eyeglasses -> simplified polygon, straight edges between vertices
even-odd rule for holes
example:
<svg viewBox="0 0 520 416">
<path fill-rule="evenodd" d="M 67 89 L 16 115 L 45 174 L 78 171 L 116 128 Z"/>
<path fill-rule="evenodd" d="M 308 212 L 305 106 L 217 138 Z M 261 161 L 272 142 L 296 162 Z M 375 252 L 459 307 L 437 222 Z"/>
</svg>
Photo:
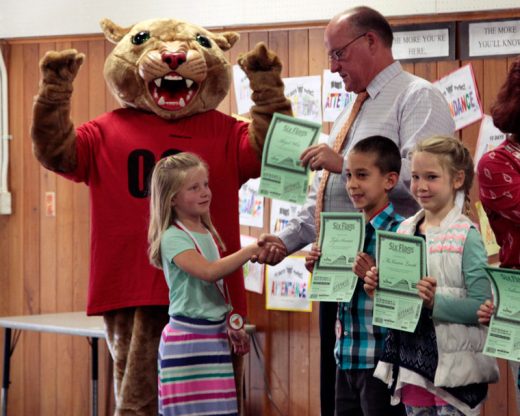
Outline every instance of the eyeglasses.
<svg viewBox="0 0 520 416">
<path fill-rule="evenodd" d="M 329 60 L 339 61 L 347 47 L 349 46 L 357 40 L 365 36 L 368 32 L 359 35 L 350 41 L 342 47 L 338 49 L 336 49 L 330 52 L 329 56 Z"/>
</svg>

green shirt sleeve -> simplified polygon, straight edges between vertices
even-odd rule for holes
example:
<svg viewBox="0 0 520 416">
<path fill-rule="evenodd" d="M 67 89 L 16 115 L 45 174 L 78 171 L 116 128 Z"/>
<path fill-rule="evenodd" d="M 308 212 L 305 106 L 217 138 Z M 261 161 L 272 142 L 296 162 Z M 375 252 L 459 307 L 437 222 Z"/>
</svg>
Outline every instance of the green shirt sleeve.
<svg viewBox="0 0 520 416">
<path fill-rule="evenodd" d="M 193 241 L 187 233 L 175 227 L 171 226 L 164 232 L 161 241 L 161 255 L 163 263 L 172 263 L 174 257 L 179 254 L 187 250 L 196 249 Z"/>
<path fill-rule="evenodd" d="M 467 236 L 464 246 L 462 258 L 462 271 L 464 276 L 467 293 L 467 297 L 462 299 L 442 294 L 436 294 L 432 318 L 442 321 L 464 324 L 478 324 L 478 319 L 476 313 L 480 305 L 487 299 L 491 299 L 491 289 L 490 284 L 483 267 L 487 266 L 487 254 L 480 234 L 476 229 L 471 228 Z"/>
</svg>

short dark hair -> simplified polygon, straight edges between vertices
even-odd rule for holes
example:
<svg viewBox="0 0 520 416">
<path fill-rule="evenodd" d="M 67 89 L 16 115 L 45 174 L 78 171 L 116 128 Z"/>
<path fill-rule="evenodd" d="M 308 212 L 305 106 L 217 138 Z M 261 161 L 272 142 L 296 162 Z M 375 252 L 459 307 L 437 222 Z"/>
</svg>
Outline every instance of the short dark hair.
<svg viewBox="0 0 520 416">
<path fill-rule="evenodd" d="M 393 33 L 390 25 L 384 16 L 374 9 L 364 6 L 356 7 L 348 11 L 350 24 L 360 33 L 371 31 L 377 33 L 387 48 L 392 48 L 393 38 Z"/>
<path fill-rule="evenodd" d="M 376 156 L 375 164 L 382 174 L 393 172 L 400 173 L 402 160 L 398 146 L 389 138 L 382 136 L 371 136 L 366 138 L 365 138 L 355 144 L 350 151 L 359 153 L 372 154 Z"/>
<path fill-rule="evenodd" d="M 516 142 L 520 142 L 520 57 L 513 62 L 506 80 L 499 91 L 497 98 L 491 109 L 491 113 L 495 126 L 505 133 L 509 133 L 513 135 Z"/>
</svg>

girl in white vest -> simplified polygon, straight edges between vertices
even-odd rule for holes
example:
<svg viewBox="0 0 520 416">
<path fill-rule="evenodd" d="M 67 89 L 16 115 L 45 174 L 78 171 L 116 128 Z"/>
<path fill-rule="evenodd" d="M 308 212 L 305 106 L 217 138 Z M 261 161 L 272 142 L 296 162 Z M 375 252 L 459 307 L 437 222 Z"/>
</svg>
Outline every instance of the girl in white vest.
<svg viewBox="0 0 520 416">
<path fill-rule="evenodd" d="M 424 300 L 420 320 L 414 333 L 393 330 L 389 330 L 382 355 L 373 375 L 389 385 L 394 403 L 404 402 L 408 416 L 438 416 L 480 415 L 480 408 L 486 397 L 488 384 L 498 380 L 498 367 L 495 359 L 482 354 L 487 330 L 478 324 L 476 312 L 483 301 L 490 296 L 491 290 L 483 268 L 487 263 L 487 255 L 480 235 L 469 218 L 461 212 L 469 213 L 469 196 L 474 174 L 473 162 L 468 151 L 457 138 L 446 137 L 433 137 L 420 142 L 412 152 L 411 167 L 412 172 L 411 191 L 422 208 L 418 213 L 404 221 L 398 229 L 398 233 L 422 236 L 426 241 L 428 275 L 417 284 L 419 296 Z M 365 277 L 365 291 L 372 297 L 378 281 L 377 268 L 372 268 Z"/>
</svg>

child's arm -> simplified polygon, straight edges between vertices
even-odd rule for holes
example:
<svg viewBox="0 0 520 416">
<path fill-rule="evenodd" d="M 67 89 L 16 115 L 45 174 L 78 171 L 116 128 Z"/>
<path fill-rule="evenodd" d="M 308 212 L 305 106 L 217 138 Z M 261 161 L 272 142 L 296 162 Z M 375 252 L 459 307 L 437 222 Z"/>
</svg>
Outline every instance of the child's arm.
<svg viewBox="0 0 520 416">
<path fill-rule="evenodd" d="M 312 246 L 311 251 L 305 258 L 305 266 L 308 271 L 312 273 L 314 268 L 315 263 L 316 263 L 321 255 L 321 252 L 319 248 L 316 243 L 313 243 Z"/>
<path fill-rule="evenodd" d="M 210 282 L 215 282 L 238 268 L 248 261 L 252 256 L 258 253 L 259 248 L 256 243 L 245 247 L 232 254 L 215 261 L 209 261 L 194 249 L 186 250 L 173 257 L 173 262 L 182 270 L 192 276 Z"/>
<path fill-rule="evenodd" d="M 488 299 L 484 303 L 480 305 L 479 310 L 477 310 L 478 322 L 483 325 L 488 325 L 490 321 L 491 317 L 494 312 L 494 305 L 492 301 Z"/>
<path fill-rule="evenodd" d="M 357 276 L 363 280 L 367 273 L 371 268 L 375 266 L 375 261 L 370 255 L 366 253 L 360 252 L 356 257 L 353 267 L 353 271 Z"/>
<path fill-rule="evenodd" d="M 462 258 L 462 270 L 467 291 L 465 299 L 452 296 L 437 294 L 435 297 L 435 306 L 433 312 L 433 317 L 438 320 L 463 324 L 478 324 L 477 311 L 482 303 L 487 299 L 491 299 L 491 288 L 484 269 L 487 264 L 487 255 L 481 237 L 477 230 L 472 228 L 469 232 L 465 243 Z"/>
</svg>

